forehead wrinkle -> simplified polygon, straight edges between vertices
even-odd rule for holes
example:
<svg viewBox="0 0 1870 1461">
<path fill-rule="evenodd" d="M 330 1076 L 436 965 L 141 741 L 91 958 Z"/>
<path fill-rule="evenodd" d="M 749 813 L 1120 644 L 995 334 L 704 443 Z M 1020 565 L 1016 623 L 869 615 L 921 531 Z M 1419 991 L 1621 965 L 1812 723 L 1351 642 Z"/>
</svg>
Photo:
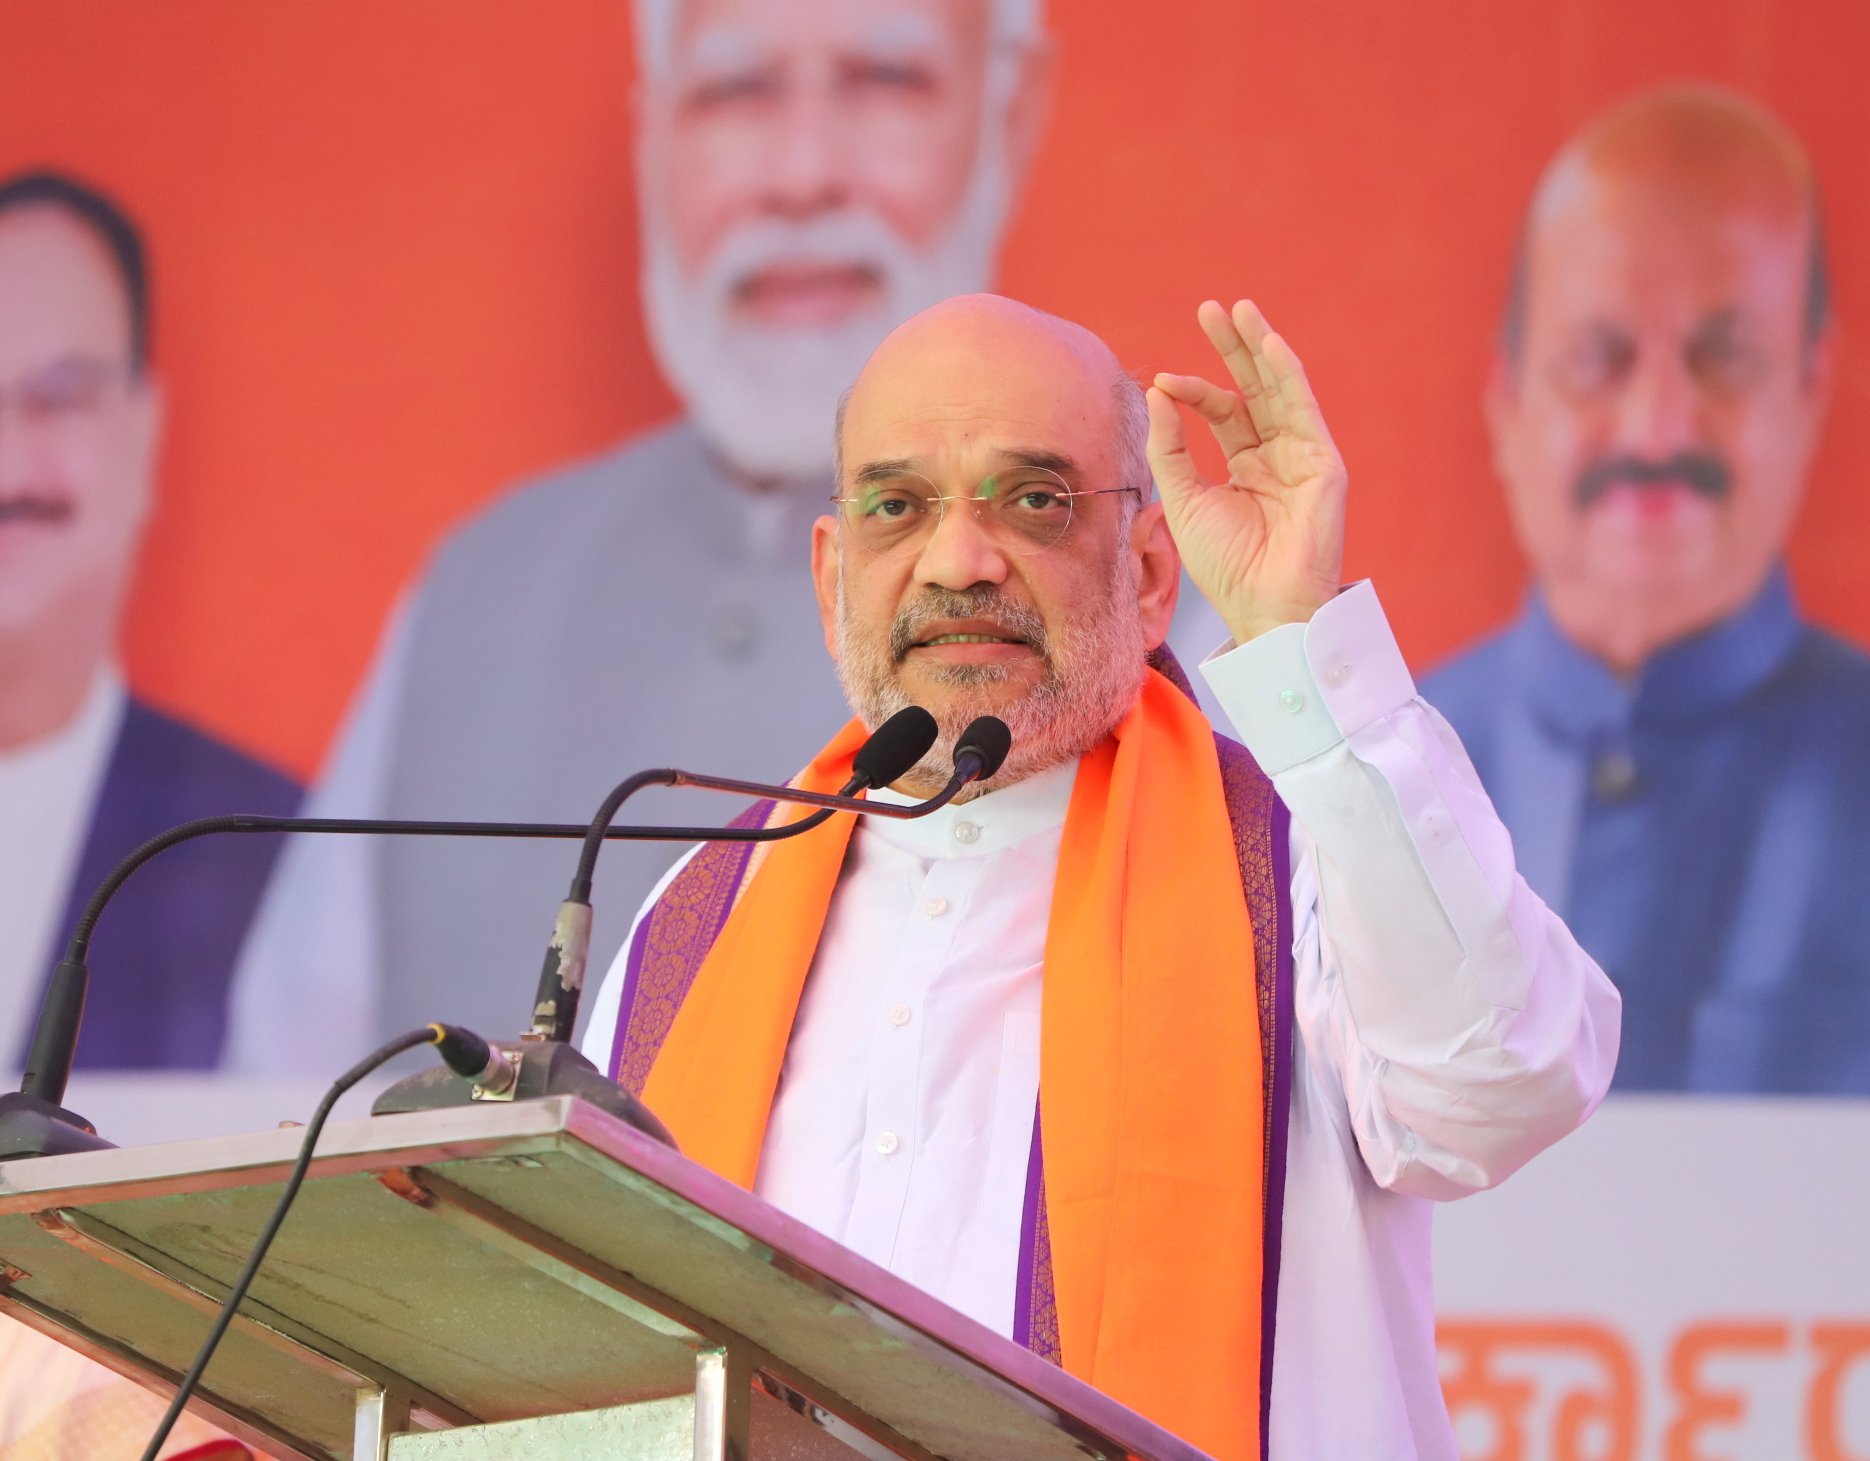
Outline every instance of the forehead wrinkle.
<svg viewBox="0 0 1870 1461">
<path fill-rule="evenodd" d="M 988 455 L 996 470 L 1021 467 L 1032 467 L 1052 472 L 1062 477 L 1074 477 L 1080 468 L 1077 460 L 1066 452 L 1034 446 L 1002 446 L 992 450 Z M 851 483 L 859 485 L 908 474 L 927 475 L 928 461 L 919 455 L 876 459 L 862 463 L 851 474 Z"/>
<path fill-rule="evenodd" d="M 1115 355 L 1086 328 L 1000 296 L 972 295 L 938 303 L 890 332 L 874 351 L 848 396 L 842 444 L 856 457 L 909 448 L 907 456 L 989 460 L 996 446 L 1008 450 L 1038 444 L 1050 452 L 1069 445 L 1075 455 L 1101 458 L 1115 424 L 1111 382 L 1122 374 Z"/>
<path fill-rule="evenodd" d="M 1527 320 L 1539 316 L 1574 327 L 1609 325 L 1622 330 L 1667 308 L 1671 300 L 1693 304 L 1696 328 L 1724 311 L 1738 321 L 1758 323 L 1764 318 L 1798 327 L 1803 317 L 1809 237 L 1805 223 L 1753 207 L 1722 205 L 1685 213 L 1667 193 L 1644 180 L 1602 179 L 1578 174 L 1537 222 L 1525 244 Z"/>
<path fill-rule="evenodd" d="M 853 44 L 866 53 L 890 55 L 916 54 L 940 48 L 949 38 L 949 32 L 927 10 L 896 10 L 867 16 Z"/>
<path fill-rule="evenodd" d="M 681 50 L 680 61 L 685 69 L 704 73 L 737 71 L 754 69 L 773 60 L 776 48 L 771 38 L 762 37 L 747 27 L 711 22 L 695 30 Z"/>
<path fill-rule="evenodd" d="M 20 300 L 28 304 L 25 323 L 9 317 L 5 346 L 38 349 L 50 339 L 65 355 L 130 354 L 134 348 L 132 306 L 127 287 L 106 246 L 90 229 L 55 204 L 33 203 L 8 212 L 0 221 L 0 309 L 13 315 Z"/>
<path fill-rule="evenodd" d="M 1055 449 L 1032 446 L 1002 446 L 991 452 L 994 459 L 1010 466 L 1038 466 L 1060 471 L 1076 468 L 1075 460 L 1068 454 Z"/>
<path fill-rule="evenodd" d="M 1794 134 L 1773 114 L 1738 94 L 1702 85 L 1672 85 L 1633 97 L 1598 116 L 1560 150 L 1539 182 L 1530 211 L 1529 228 L 1535 235 L 1564 216 L 1626 214 L 1633 203 L 1700 228 L 1744 221 L 1803 240 L 1814 225 L 1815 181 L 1810 161 Z"/>
<path fill-rule="evenodd" d="M 677 57 L 684 65 L 703 70 L 732 70 L 772 62 L 786 50 L 789 32 L 772 29 L 757 22 L 705 19 L 693 24 L 678 40 Z M 827 39 L 830 50 L 858 55 L 900 59 L 941 51 L 953 38 L 955 29 L 921 7 L 863 14 L 861 22 L 846 34 L 833 34 Z"/>
<path fill-rule="evenodd" d="M 852 483 L 860 485 L 912 473 L 919 474 L 919 459 L 913 458 L 877 459 L 863 464 L 852 473 Z"/>
</svg>

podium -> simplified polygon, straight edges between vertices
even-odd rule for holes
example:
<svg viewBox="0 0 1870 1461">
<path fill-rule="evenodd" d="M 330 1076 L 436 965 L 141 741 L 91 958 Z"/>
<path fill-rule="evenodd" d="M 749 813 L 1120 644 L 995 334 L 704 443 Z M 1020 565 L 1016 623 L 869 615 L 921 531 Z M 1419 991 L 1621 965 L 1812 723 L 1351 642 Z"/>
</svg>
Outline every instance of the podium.
<svg viewBox="0 0 1870 1461">
<path fill-rule="evenodd" d="M 811 1461 L 820 1457 L 1197 1461 L 1201 1453 L 1078 1380 L 582 1101 L 561 1097 L 334 1122 L 324 1132 L 306 1184 L 206 1375 L 194 1407 L 259 1450 L 307 1461 L 476 1461 L 596 1456 L 621 1461 Z M 283 1184 L 302 1135 L 292 1130 L 0 1164 L 0 1310 L 160 1393 L 172 1394 Z"/>
</svg>

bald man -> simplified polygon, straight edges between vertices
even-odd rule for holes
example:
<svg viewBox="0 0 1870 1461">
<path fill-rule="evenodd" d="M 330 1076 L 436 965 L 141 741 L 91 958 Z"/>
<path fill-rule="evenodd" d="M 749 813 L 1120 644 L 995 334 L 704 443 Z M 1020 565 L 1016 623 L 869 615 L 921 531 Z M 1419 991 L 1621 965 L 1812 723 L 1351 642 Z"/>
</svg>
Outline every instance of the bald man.
<svg viewBox="0 0 1870 1461">
<path fill-rule="evenodd" d="M 811 566 L 824 638 L 855 717 L 802 775 L 808 788 L 843 785 L 864 732 L 910 702 L 932 711 L 942 733 L 930 757 L 877 799 L 902 804 L 941 787 L 963 728 L 981 713 L 1007 721 L 1013 750 L 995 777 L 917 821 L 840 818 L 758 855 L 721 843 L 692 855 L 653 895 L 595 1001 L 586 1052 L 666 1120 L 686 1154 L 1220 1457 L 1456 1457 L 1436 1370 L 1429 1260 L 1431 1206 L 1497 1182 L 1582 1120 L 1608 1085 L 1618 1037 L 1616 991 L 1514 872 L 1510 845 L 1448 727 L 1417 697 L 1370 585 L 1338 591 L 1346 474 L 1295 356 L 1248 303 L 1199 311 L 1235 388 L 1164 374 L 1146 398 L 1084 329 L 1001 299 L 979 295 L 930 308 L 890 334 L 863 369 L 842 413 L 835 511 L 815 524 Z M 1164 645 L 1183 565 L 1238 644 L 1202 668 L 1246 745 L 1216 738 Z M 1204 486 L 1191 465 L 1178 403 L 1206 419 L 1230 466 L 1228 482 Z"/>
<path fill-rule="evenodd" d="M 1870 659 L 1800 619 L 1782 562 L 1831 392 L 1834 343 L 1815 178 L 1800 145 L 1781 123 L 1750 101 L 1715 88 L 1676 86 L 1633 97 L 1591 123 L 1550 165 L 1530 209 L 1486 402 L 1495 460 L 1535 582 L 1519 620 L 1427 680 L 1426 692 L 1457 728 L 1515 840 L 1523 873 L 1618 983 L 1627 1007 L 1619 1089 L 1870 1094 Z"/>
</svg>

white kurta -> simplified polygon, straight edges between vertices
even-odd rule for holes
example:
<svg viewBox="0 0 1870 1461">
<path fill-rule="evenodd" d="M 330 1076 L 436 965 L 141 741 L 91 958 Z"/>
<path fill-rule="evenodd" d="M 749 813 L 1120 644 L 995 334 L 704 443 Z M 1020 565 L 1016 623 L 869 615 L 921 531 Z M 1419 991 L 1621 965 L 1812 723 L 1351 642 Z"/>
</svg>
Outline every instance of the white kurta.
<svg viewBox="0 0 1870 1461">
<path fill-rule="evenodd" d="M 1439 1389 L 1433 1337 L 1429 1203 L 1489 1187 L 1583 1120 L 1610 1084 L 1619 1034 L 1617 992 L 1515 872 L 1510 842 L 1451 729 L 1416 693 L 1371 587 L 1359 584 L 1300 626 L 1288 626 L 1211 659 L 1202 673 L 1293 815 L 1291 892 L 1296 1034 L 1272 1403 L 1272 1454 L 1282 1458 L 1455 1458 L 1457 1453 Z M 786 1056 L 756 1188 L 765 1199 L 1005 1334 L 1012 1328 L 1018 1235 L 1038 1080 L 1040 958 L 1073 766 L 913 822 L 862 821 L 835 895 Z M 625 975 L 619 958 L 596 998 L 585 1053 L 606 1066 Z M 1242 1058 L 1258 1058 L 1253 1033 L 1242 1031 Z"/>
</svg>

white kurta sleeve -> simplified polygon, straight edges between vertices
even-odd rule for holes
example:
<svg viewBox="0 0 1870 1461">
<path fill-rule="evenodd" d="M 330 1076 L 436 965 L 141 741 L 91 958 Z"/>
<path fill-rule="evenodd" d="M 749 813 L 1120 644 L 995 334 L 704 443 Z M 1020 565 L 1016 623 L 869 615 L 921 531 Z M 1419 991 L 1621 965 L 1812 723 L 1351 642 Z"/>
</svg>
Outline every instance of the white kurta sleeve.
<svg viewBox="0 0 1870 1461">
<path fill-rule="evenodd" d="M 1364 1163 L 1381 1186 L 1412 1195 L 1446 1199 L 1491 1186 L 1583 1120 L 1601 1099 L 1615 1067 L 1621 1004 L 1613 985 L 1516 872 L 1511 842 L 1451 726 L 1418 696 L 1372 587 L 1365 582 L 1343 592 L 1307 624 L 1285 626 L 1213 658 L 1201 668 L 1220 702 L 1292 813 L 1295 1014 L 1309 1062 L 1340 1089 Z"/>
</svg>

